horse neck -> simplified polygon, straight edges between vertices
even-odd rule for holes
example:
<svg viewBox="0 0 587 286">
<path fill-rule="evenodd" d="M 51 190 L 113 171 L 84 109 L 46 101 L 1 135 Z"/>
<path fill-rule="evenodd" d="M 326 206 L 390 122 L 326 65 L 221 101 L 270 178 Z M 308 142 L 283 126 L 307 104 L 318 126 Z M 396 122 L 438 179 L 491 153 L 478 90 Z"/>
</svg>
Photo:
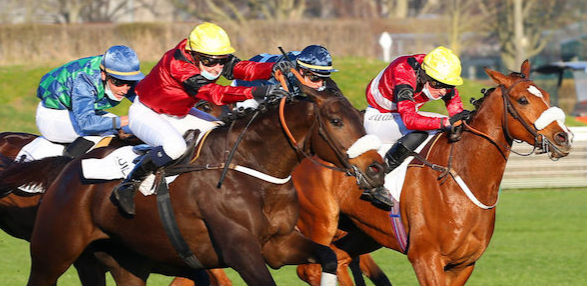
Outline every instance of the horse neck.
<svg viewBox="0 0 587 286">
<path fill-rule="evenodd" d="M 493 204 L 497 198 L 497 194 L 505 169 L 510 152 L 508 148 L 511 147 L 512 140 L 506 138 L 503 125 L 503 116 L 504 108 L 501 95 L 497 92 L 495 92 L 486 98 L 469 124 L 472 130 L 467 130 L 462 133 L 461 140 L 454 143 L 449 143 L 446 149 L 453 148 L 453 157 L 451 166 L 464 181 L 474 194 L 483 202 L 488 205 Z M 476 134 L 477 131 L 485 134 L 490 138 Z"/>
<path fill-rule="evenodd" d="M 280 123 L 278 108 L 272 108 L 272 110 L 258 116 L 245 132 L 243 139 L 238 148 L 232 163 L 252 168 L 272 176 L 283 178 L 289 176 L 293 170 L 303 159 L 303 155 L 298 153 L 294 148 L 284 129 Z M 295 102 L 286 105 L 284 113 L 286 123 L 288 128 L 297 142 L 299 147 L 303 148 L 312 128 L 314 122 L 315 116 L 313 105 L 308 102 Z M 232 148 L 235 141 L 244 129 L 250 118 L 242 118 L 237 122 L 231 132 L 228 147 Z M 227 134 L 223 132 L 216 136 L 227 138 Z M 224 148 L 224 144 L 218 147 Z M 305 152 L 310 153 L 307 149 Z"/>
</svg>

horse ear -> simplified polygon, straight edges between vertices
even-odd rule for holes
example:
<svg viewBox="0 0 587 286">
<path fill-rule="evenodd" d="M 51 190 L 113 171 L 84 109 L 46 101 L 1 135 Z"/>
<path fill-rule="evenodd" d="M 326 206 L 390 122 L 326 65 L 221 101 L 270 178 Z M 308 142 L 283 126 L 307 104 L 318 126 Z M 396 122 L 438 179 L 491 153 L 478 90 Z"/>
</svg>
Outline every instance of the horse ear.
<svg viewBox="0 0 587 286">
<path fill-rule="evenodd" d="M 493 81 L 499 85 L 502 85 L 507 86 L 509 83 L 508 77 L 497 71 L 492 70 L 488 68 L 484 68 L 484 69 L 487 74 Z"/>
<path fill-rule="evenodd" d="M 527 59 L 522 63 L 521 68 L 521 73 L 525 75 L 526 78 L 529 78 L 530 72 L 530 65 L 528 59 Z"/>
</svg>

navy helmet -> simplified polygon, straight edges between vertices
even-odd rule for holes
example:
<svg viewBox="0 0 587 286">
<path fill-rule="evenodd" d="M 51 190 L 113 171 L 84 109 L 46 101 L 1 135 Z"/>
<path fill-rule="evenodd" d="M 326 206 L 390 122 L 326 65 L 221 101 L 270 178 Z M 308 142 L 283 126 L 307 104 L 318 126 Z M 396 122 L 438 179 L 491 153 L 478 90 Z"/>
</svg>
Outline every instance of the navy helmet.
<svg viewBox="0 0 587 286">
<path fill-rule="evenodd" d="M 296 61 L 298 68 L 302 68 L 310 71 L 319 76 L 325 77 L 329 77 L 331 72 L 339 71 L 332 67 L 332 59 L 330 54 L 327 49 L 321 46 L 317 45 L 310 45 L 303 49 L 299 55 Z"/>
<path fill-rule="evenodd" d="M 119 45 L 113 46 L 108 49 L 103 56 L 100 66 L 106 73 L 108 75 L 121 80 L 130 81 L 138 81 L 144 78 L 144 74 L 140 70 L 140 62 L 134 50 L 126 46 Z"/>
</svg>

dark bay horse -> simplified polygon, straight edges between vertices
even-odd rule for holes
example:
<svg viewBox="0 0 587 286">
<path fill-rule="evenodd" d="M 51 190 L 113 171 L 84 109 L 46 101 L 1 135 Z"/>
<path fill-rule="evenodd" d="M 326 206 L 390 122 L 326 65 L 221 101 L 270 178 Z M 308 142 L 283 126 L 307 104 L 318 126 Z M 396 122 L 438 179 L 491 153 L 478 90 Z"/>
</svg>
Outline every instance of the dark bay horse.
<svg viewBox="0 0 587 286">
<path fill-rule="evenodd" d="M 222 188 L 215 188 L 222 170 L 208 170 L 182 174 L 169 185 L 172 203 L 179 228 L 190 248 L 205 268 L 233 267 L 249 285 L 276 285 L 265 265 L 277 268 L 287 264 L 320 263 L 328 271 L 334 271 L 333 254 L 329 248 L 312 242 L 294 230 L 298 212 L 297 196 L 291 182 L 281 185 L 263 181 L 245 174 L 229 171 Z M 131 251 L 141 258 L 125 261 L 120 265 L 134 275 L 133 285 L 144 285 L 149 273 L 156 272 L 168 275 L 193 277 L 194 270 L 186 265 L 176 253 L 166 236 L 159 221 L 154 197 L 136 196 L 137 213 L 133 220 L 123 217 L 109 199 L 111 190 L 119 181 L 100 182 L 83 180 L 80 176 L 80 160 L 74 160 L 66 166 L 47 191 L 39 208 L 37 220 L 31 242 L 32 267 L 28 285 L 52 285 L 89 244 L 105 241 L 119 245 L 121 251 Z M 284 126 L 280 125 L 280 113 L 274 107 L 254 119 L 237 150 L 232 163 L 249 167 L 278 178 L 286 178 L 305 154 L 313 154 L 356 176 L 361 188 L 370 188 L 383 185 L 383 161 L 374 149 L 362 149 L 359 139 L 366 138 L 360 115 L 342 95 L 328 90 L 319 92 L 303 88 L 309 99 L 299 99 L 285 106 L 282 117 Z M 235 141 L 236 135 L 247 127 L 247 120 L 238 120 L 228 133 L 228 127 L 220 128 L 211 133 L 204 143 L 201 155 L 194 164 L 213 164 L 224 158 L 225 147 Z M 89 153 L 90 158 L 102 156 L 112 149 L 105 148 Z"/>
<path fill-rule="evenodd" d="M 42 193 L 30 194 L 11 189 L 9 193 L 0 194 L 0 229 L 12 236 L 23 240 L 30 241 L 35 221 L 38 205 L 42 197 Z M 112 273 L 114 280 L 118 283 L 127 280 L 129 273 L 117 265 L 110 262 L 114 261 L 105 252 L 87 251 L 74 262 L 82 286 L 106 286 L 105 274 L 108 270 Z M 21 148 L 38 137 L 34 134 L 17 132 L 1 132 L 0 137 L 0 154 L 7 160 L 14 161 Z M 44 159 L 42 164 L 38 165 L 42 168 L 35 168 L 35 174 L 37 178 L 37 184 L 47 187 L 61 171 L 65 158 Z M 211 286 L 232 286 L 231 282 L 224 272 L 217 270 L 209 270 Z M 110 146 L 134 145 L 136 140 L 125 138 L 115 137 L 114 140 L 108 141 Z M 173 283 L 169 286 L 178 286 L 182 285 Z M 2 164 L 0 164 L 0 173 L 3 169 Z"/>
<path fill-rule="evenodd" d="M 0 228 L 10 235 L 23 240 L 30 241 L 35 221 L 38 205 L 42 197 L 42 193 L 32 194 L 26 193 L 15 189 L 0 194 Z M 105 266 L 97 261 L 95 257 L 86 252 L 82 255 L 74 262 L 78 275 L 83 286 L 106 286 L 105 276 L 106 270 Z M 14 161 L 21 148 L 35 139 L 37 135 L 27 133 L 9 132 L 4 132 L 0 134 L 0 152 L 3 160 Z M 65 158 L 55 158 L 55 160 L 45 160 L 46 163 L 39 165 L 42 167 L 35 169 L 36 182 L 42 186 L 47 187 L 59 173 L 63 166 L 63 160 L 69 160 Z M 0 165 L 0 172 L 4 171 L 1 163 Z"/>
<path fill-rule="evenodd" d="M 413 267 L 420 285 L 451 286 L 464 285 L 472 273 L 476 263 L 488 246 L 494 230 L 499 188 L 514 139 L 524 141 L 555 159 L 569 155 L 573 135 L 564 125 L 564 114 L 561 110 L 550 106 L 549 94 L 529 79 L 530 65 L 526 60 L 521 67 L 521 73 L 502 74 L 489 69 L 485 71 L 498 86 L 489 90 L 475 104 L 476 110 L 472 118 L 461 126 L 460 141 L 450 142 L 447 131 L 439 136 L 425 158 L 428 162 L 450 168 L 450 174 L 443 168 L 433 169 L 420 161 L 411 163 L 408 168 L 399 203 L 402 224 L 408 239 L 404 249 L 398 240 L 390 218 L 390 213 L 372 207 L 369 203 L 359 200 L 359 191 L 349 179 L 337 173 L 303 161 L 293 174 L 298 192 L 301 208 L 299 229 L 314 241 L 325 244 L 330 242 L 338 226 L 339 213 L 350 219 L 360 231 L 355 231 L 336 243 L 338 259 L 348 259 L 362 253 L 369 252 L 383 246 L 406 254 Z M 298 271 L 310 285 L 316 285 L 320 273 L 311 265 L 298 266 Z M 460 178 L 471 192 L 468 196 L 458 183 Z M 353 283 L 339 276 L 339 283 Z"/>
</svg>

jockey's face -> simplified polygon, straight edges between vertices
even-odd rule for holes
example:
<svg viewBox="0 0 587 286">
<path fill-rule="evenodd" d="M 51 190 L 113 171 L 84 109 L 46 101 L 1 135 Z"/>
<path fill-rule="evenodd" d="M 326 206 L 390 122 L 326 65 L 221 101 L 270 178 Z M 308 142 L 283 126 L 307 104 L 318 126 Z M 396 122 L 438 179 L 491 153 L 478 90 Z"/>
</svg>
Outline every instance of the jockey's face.
<svg viewBox="0 0 587 286">
<path fill-rule="evenodd" d="M 118 79 L 108 75 L 103 71 L 102 72 L 102 79 L 106 81 L 106 83 L 112 92 L 115 97 L 121 100 L 136 83 L 136 81 L 127 81 Z"/>
<path fill-rule="evenodd" d="M 206 56 L 202 54 L 198 54 L 197 56 L 199 64 L 198 65 L 199 69 L 205 71 L 209 73 L 213 76 L 219 76 L 222 71 L 222 70 L 228 59 L 228 55 L 226 56 L 221 57 L 217 58 L 217 57 Z"/>
<path fill-rule="evenodd" d="M 312 88 L 317 89 L 323 86 L 325 78 L 320 76 L 316 75 L 309 71 L 304 69 L 300 69 L 299 71 L 300 73 L 303 77 L 305 82 L 304 85 L 305 85 Z"/>
<path fill-rule="evenodd" d="M 452 91 L 453 88 L 449 88 L 436 86 L 431 85 L 430 82 L 426 82 L 426 84 L 425 84 L 429 91 L 431 95 L 434 99 L 438 99 L 442 97 L 448 93 Z"/>
</svg>

